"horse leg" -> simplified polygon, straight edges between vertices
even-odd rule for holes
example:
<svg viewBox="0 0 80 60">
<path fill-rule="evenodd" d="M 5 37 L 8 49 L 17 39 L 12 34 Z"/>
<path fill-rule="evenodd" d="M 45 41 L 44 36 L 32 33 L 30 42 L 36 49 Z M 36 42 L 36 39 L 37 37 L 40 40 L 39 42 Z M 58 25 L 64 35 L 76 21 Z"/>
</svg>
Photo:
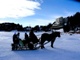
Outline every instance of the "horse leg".
<svg viewBox="0 0 80 60">
<path fill-rule="evenodd" d="M 41 42 L 41 49 L 46 48 L 44 46 L 44 42 Z"/>
<path fill-rule="evenodd" d="M 45 48 L 43 44 L 41 44 L 41 49 Z"/>
<path fill-rule="evenodd" d="M 51 42 L 51 46 L 53 49 L 53 45 L 55 40 L 54 38 Z"/>
</svg>

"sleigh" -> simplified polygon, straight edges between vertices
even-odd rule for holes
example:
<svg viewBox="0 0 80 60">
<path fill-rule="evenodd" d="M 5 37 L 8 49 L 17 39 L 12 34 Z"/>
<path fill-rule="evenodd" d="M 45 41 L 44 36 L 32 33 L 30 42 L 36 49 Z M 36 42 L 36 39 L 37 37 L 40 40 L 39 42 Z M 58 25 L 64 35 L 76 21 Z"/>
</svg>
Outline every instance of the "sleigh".
<svg viewBox="0 0 80 60">
<path fill-rule="evenodd" d="M 16 44 L 12 43 L 11 45 L 12 47 L 12 51 L 16 51 L 23 50 L 36 50 L 42 47 L 40 45 L 39 42 L 34 48 L 34 45 L 32 43 L 24 45 L 21 46 L 20 44 Z M 50 41 L 46 42 L 45 41 L 44 45 L 48 44 Z"/>
<path fill-rule="evenodd" d="M 13 43 L 11 44 L 12 50 L 34 50 L 38 48 L 33 46 L 35 45 L 31 44 L 33 43 L 31 42 L 25 45 L 23 43 L 15 44 Z"/>
<path fill-rule="evenodd" d="M 12 50 L 13 51 L 26 50 L 36 50 L 40 48 L 41 48 L 40 42 L 39 42 L 35 45 L 31 44 L 33 43 L 31 42 L 27 44 L 25 46 L 21 40 L 19 44 L 15 44 L 13 43 L 11 44 Z M 50 41 L 48 41 L 44 43 L 44 45 L 48 44 Z"/>
</svg>

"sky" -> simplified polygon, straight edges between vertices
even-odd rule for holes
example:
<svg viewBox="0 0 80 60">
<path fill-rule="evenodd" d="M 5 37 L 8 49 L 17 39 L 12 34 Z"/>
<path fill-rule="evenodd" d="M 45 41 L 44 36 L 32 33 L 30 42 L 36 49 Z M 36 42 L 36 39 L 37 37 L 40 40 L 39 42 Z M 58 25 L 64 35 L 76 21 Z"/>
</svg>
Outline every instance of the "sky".
<svg viewBox="0 0 80 60">
<path fill-rule="evenodd" d="M 18 23 L 22 25 L 24 26 L 22 27 L 30 26 L 34 27 L 36 25 L 46 25 L 50 23 L 53 23 L 56 19 L 57 18 L 61 17 L 65 17 L 73 15 L 77 12 L 80 12 L 80 3 L 74 1 L 68 0 L 0 0 L 0 23 L 8 22 L 13 23 L 19 24 Z"/>
</svg>

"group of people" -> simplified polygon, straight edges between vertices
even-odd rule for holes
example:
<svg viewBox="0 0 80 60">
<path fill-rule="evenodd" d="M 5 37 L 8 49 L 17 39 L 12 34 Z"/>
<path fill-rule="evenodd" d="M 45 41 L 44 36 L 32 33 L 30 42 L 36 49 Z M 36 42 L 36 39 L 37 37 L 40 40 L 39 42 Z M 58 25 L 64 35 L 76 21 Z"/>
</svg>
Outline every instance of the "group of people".
<svg viewBox="0 0 80 60">
<path fill-rule="evenodd" d="M 18 31 L 17 35 L 16 32 L 13 36 L 13 41 L 12 50 L 16 50 L 20 48 L 19 47 L 23 48 L 21 47 L 26 47 L 27 50 L 27 48 L 33 50 L 31 49 L 35 49 L 36 45 L 38 44 L 39 40 L 35 34 L 34 33 L 32 29 L 29 34 L 29 37 L 27 33 L 25 33 L 24 38 L 25 36 L 24 40 L 21 40 L 19 37 L 20 33 Z"/>
</svg>

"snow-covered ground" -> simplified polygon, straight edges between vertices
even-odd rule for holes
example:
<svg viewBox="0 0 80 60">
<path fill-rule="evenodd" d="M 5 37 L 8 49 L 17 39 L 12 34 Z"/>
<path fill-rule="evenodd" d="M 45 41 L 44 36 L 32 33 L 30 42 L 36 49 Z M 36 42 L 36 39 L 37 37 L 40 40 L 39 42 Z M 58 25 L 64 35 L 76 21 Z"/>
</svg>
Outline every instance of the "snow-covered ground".
<svg viewBox="0 0 80 60">
<path fill-rule="evenodd" d="M 51 49 L 50 44 L 49 42 L 46 46 L 45 44 L 45 49 L 32 50 L 20 51 L 13 51 L 11 50 L 12 36 L 14 33 L 15 32 L 0 32 L 0 60 L 80 60 L 80 35 L 78 34 L 69 35 L 69 34 L 62 33 L 60 38 L 56 38 L 56 40 L 54 44 L 54 48 L 52 48 Z M 20 38 L 23 39 L 24 37 L 24 32 L 20 32 Z M 35 33 L 39 38 L 40 36 L 42 33 L 42 32 L 37 33 L 39 32 Z"/>
</svg>

